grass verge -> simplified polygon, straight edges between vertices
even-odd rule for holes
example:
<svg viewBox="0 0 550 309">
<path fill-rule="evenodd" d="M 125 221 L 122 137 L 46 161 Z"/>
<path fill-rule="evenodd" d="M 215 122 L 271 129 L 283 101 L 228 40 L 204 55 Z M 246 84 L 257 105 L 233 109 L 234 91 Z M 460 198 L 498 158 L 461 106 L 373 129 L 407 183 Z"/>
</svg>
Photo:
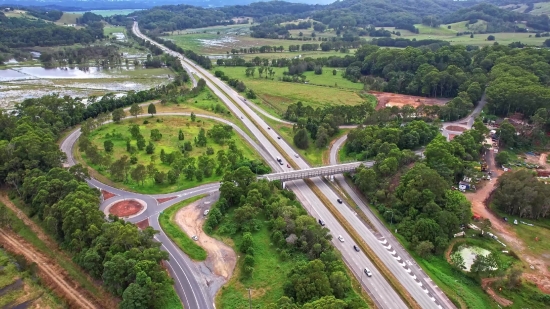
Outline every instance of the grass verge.
<svg viewBox="0 0 550 309">
<path fill-rule="evenodd" d="M 421 308 L 420 306 L 389 270 L 376 254 L 372 250 L 349 224 L 340 212 L 336 210 L 332 204 L 327 199 L 316 185 L 309 179 L 304 179 L 306 183 L 310 188 L 319 198 L 325 206 L 339 222 L 358 245 L 388 281 L 389 283 L 407 305 L 410 308 Z"/>
<path fill-rule="evenodd" d="M 168 208 L 161 213 L 159 217 L 159 221 L 162 229 L 175 244 L 185 253 L 194 260 L 203 261 L 206 259 L 207 255 L 206 251 L 198 245 L 184 232 L 180 229 L 174 219 L 176 213 L 182 208 L 202 198 L 207 195 L 202 195 L 196 196 L 182 201 Z"/>
</svg>

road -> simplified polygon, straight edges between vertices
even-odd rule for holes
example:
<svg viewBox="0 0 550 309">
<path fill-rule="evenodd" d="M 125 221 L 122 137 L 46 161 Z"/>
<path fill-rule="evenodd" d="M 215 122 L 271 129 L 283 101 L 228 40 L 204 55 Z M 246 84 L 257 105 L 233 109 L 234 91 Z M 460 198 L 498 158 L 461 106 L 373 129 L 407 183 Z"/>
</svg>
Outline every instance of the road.
<svg viewBox="0 0 550 309">
<path fill-rule="evenodd" d="M 450 135 L 460 135 L 463 131 L 471 129 L 476 117 L 479 116 L 483 108 L 487 103 L 486 96 L 486 92 L 484 92 L 478 104 L 471 113 L 467 116 L 465 118 L 450 122 L 444 122 L 442 125 L 442 135 L 446 137 L 450 141 Z M 462 128 L 461 132 L 447 128 L 453 126 Z"/>
<path fill-rule="evenodd" d="M 358 279 L 363 279 L 363 285 L 380 308 L 408 308 L 405 304 L 385 279 L 366 256 L 353 250 L 353 244 L 349 242 L 351 238 L 311 189 L 302 180 L 287 183 L 288 187 L 292 189 L 311 215 L 317 218 L 322 218 L 333 235 L 341 235 L 349 241 L 342 243 L 333 239 L 334 246 L 340 250 L 345 261 Z M 277 164 L 276 157 L 283 157 L 278 150 L 269 140 L 278 143 L 280 147 L 294 162 L 299 168 L 309 168 L 308 164 L 300 157 L 296 155 L 292 148 L 283 140 L 278 140 L 276 132 L 269 130 L 267 125 L 260 116 L 255 113 L 247 104 L 240 100 L 240 96 L 228 86 L 207 71 L 174 52 L 142 35 L 135 22 L 133 30 L 137 36 L 147 40 L 161 48 L 168 53 L 180 57 L 182 64 L 196 70 L 198 76 L 204 78 L 208 87 L 222 100 L 233 114 L 237 116 L 258 140 L 260 145 L 270 154 L 264 158 L 270 165 L 275 167 L 274 171 L 288 170 L 286 164 L 282 166 Z M 425 308 L 437 308 L 434 303 L 419 288 L 417 293 L 419 304 Z M 313 180 L 331 201 L 336 201 L 337 196 L 331 189 L 318 178 Z M 369 245 L 379 247 L 384 250 L 382 246 L 372 235 L 365 239 Z M 367 266 L 373 273 L 372 278 L 362 278 L 362 271 Z M 347 215 L 354 217 L 350 209 Z M 411 288 L 414 281 L 409 279 Z M 395 262 L 395 267 L 402 267 Z M 361 235 L 366 234 L 359 231 Z"/>
<path fill-rule="evenodd" d="M 418 283 L 423 285 L 421 286 L 426 289 L 428 295 L 436 299 L 443 307 L 450 308 L 455 308 L 454 304 L 447 297 L 424 272 L 414 261 L 414 260 L 395 238 L 392 234 L 371 210 L 357 193 L 346 181 L 343 175 L 339 174 L 334 176 L 334 178 L 342 189 L 345 190 L 358 207 L 364 212 L 376 230 L 376 233 L 381 241 L 386 242 L 386 246 L 391 244 L 391 247 L 402 260 L 406 263 L 409 275 Z M 338 164 L 338 150 L 342 147 L 348 136 L 342 136 L 334 142 L 330 150 L 329 158 L 330 164 Z M 421 154 L 421 151 L 417 151 L 416 154 Z"/>
</svg>

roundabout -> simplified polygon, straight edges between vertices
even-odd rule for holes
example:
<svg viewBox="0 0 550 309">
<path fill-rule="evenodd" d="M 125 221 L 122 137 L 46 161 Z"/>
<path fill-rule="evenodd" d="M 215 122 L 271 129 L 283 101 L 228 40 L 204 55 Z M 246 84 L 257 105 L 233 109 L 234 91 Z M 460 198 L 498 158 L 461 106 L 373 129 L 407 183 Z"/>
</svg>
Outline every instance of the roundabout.
<svg viewBox="0 0 550 309">
<path fill-rule="evenodd" d="M 129 219 L 138 216 L 144 212 L 147 208 L 147 203 L 140 199 L 131 198 L 133 199 L 125 199 L 118 201 L 113 202 L 105 207 L 104 212 L 106 216 L 110 215 L 114 215 L 121 218 L 125 218 Z"/>
</svg>

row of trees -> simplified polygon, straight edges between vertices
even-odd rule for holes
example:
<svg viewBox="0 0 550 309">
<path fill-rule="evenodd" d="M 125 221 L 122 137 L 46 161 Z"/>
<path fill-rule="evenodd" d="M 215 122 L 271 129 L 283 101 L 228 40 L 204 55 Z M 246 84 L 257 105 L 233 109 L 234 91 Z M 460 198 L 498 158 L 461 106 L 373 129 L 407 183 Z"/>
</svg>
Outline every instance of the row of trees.
<svg viewBox="0 0 550 309">
<path fill-rule="evenodd" d="M 88 66 L 90 64 L 102 64 L 103 67 L 112 67 L 122 65 L 123 56 L 118 47 L 114 45 L 108 45 L 106 46 L 90 46 L 83 48 L 66 48 L 53 51 L 48 51 L 41 53 L 39 59 L 45 67 L 50 67 L 80 65 Z"/>
<path fill-rule="evenodd" d="M 327 229 L 319 225 L 313 217 L 308 216 L 291 191 L 281 190 L 280 183 L 276 182 L 258 181 L 248 168 L 240 168 L 225 175 L 220 188 L 220 199 L 211 210 L 204 227 L 206 232 L 229 236 L 242 235 L 236 248 L 243 254 L 241 269 L 241 280 L 245 281 L 254 275 L 256 260 L 256 244 L 255 233 L 265 225 L 269 230 L 272 244 L 276 249 L 283 263 L 291 263 L 295 265 L 290 272 L 284 285 L 284 295 L 275 304 L 270 304 L 268 308 L 297 308 L 302 305 L 306 308 L 313 308 L 331 303 L 339 308 L 363 308 L 364 304 L 357 296 L 351 293 L 350 279 L 346 274 L 345 266 L 330 243 L 332 237 Z"/>
</svg>

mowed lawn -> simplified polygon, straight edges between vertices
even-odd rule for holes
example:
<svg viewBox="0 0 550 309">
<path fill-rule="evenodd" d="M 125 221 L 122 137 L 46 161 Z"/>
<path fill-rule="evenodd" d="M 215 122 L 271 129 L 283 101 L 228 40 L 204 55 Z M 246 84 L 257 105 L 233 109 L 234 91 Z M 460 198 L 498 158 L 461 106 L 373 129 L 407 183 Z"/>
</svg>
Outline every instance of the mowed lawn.
<svg viewBox="0 0 550 309">
<path fill-rule="evenodd" d="M 257 95 L 259 99 L 252 100 L 273 115 L 281 116 L 287 109 L 288 105 L 293 104 L 299 101 L 314 108 L 332 105 L 356 105 L 366 101 L 358 95 L 358 90 L 362 88 L 362 84 L 356 84 L 343 78 L 340 74 L 332 75 L 332 69 L 326 68 L 321 76 L 314 76 L 313 72 L 306 72 L 305 74 L 312 84 L 308 84 L 289 82 L 283 82 L 278 80 L 287 69 L 285 68 L 275 68 L 274 80 L 262 78 L 260 78 L 257 68 L 254 77 L 246 77 L 245 71 L 245 67 L 214 67 L 212 71 L 218 70 L 222 71 L 231 78 L 235 78 L 243 81 L 248 88 L 253 90 Z M 318 86 L 323 84 L 326 86 Z"/>
<path fill-rule="evenodd" d="M 199 134 L 200 128 L 204 128 L 207 132 L 217 123 L 213 120 L 197 118 L 194 123 L 188 116 L 168 116 L 164 117 L 156 116 L 152 118 L 141 118 L 126 120 L 118 124 L 110 124 L 102 126 L 90 134 L 90 140 L 100 149 L 100 153 L 104 154 L 104 141 L 110 139 L 114 144 L 112 155 L 113 161 L 125 156 L 132 157 L 126 150 L 126 143 L 125 139 L 130 137 L 129 126 L 137 123 L 140 127 L 140 132 L 148 143 L 150 139 L 150 133 L 152 129 L 158 129 L 162 135 L 162 140 L 154 142 L 155 148 L 154 153 L 156 157 L 155 163 L 157 170 L 166 172 L 170 171 L 170 166 L 160 162 L 160 153 L 162 148 L 167 153 L 179 151 L 178 145 L 190 140 L 194 147 L 189 153 L 190 157 L 197 158 L 206 152 L 207 147 L 212 147 L 215 154 L 211 156 L 217 164 L 216 155 L 218 150 L 228 150 L 227 143 L 223 145 L 218 145 L 208 138 L 206 147 L 195 147 L 193 140 Z M 199 183 L 195 178 L 191 181 L 185 180 L 182 174 L 175 184 L 164 183 L 160 185 L 149 179 L 142 185 L 137 183 L 132 180 L 124 185 L 132 190 L 144 193 L 159 193 L 172 192 L 193 187 L 205 183 L 218 181 L 223 177 L 213 174 L 210 178 L 205 178 Z M 232 138 L 236 143 L 237 148 L 241 150 L 245 158 L 261 160 L 250 145 L 246 142 L 235 132 Z M 137 164 L 149 165 L 152 157 L 143 150 L 135 154 L 138 160 Z M 88 164 L 97 170 L 104 176 L 109 177 L 109 171 L 93 165 L 87 160 Z M 180 129 L 184 132 L 184 142 L 178 140 L 178 133 Z M 106 134 L 114 134 L 122 134 L 122 138 L 107 138 Z M 131 144 L 136 147 L 136 140 L 132 140 Z M 150 121 L 148 124 L 143 124 L 144 120 Z M 161 118 L 163 122 L 155 122 Z M 81 156 L 86 159 L 85 153 Z"/>
</svg>

